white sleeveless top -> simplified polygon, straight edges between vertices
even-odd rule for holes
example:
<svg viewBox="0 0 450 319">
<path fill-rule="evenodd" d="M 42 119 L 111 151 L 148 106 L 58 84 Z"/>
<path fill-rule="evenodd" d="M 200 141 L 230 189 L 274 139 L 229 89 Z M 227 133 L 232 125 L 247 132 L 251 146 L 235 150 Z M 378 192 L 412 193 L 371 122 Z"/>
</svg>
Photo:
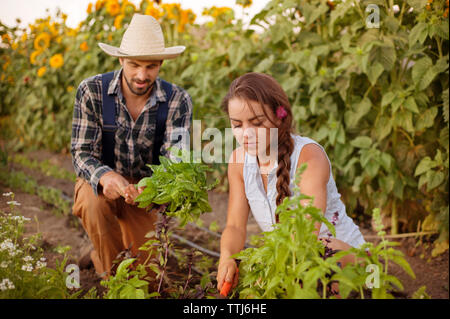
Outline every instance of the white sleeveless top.
<svg viewBox="0 0 450 319">
<path fill-rule="evenodd" d="M 264 232 L 273 230 L 273 225 L 277 222 L 275 221 L 276 199 L 277 194 L 276 185 L 277 178 L 276 173 L 278 164 L 276 163 L 272 170 L 268 173 L 267 193 L 265 191 L 257 159 L 257 157 L 245 152 L 245 158 L 243 170 L 244 183 L 246 196 L 253 215 L 257 223 Z M 338 219 L 335 226 L 336 232 L 336 238 L 341 240 L 354 247 L 358 247 L 365 242 L 359 228 L 347 214 L 345 206 L 341 200 L 332 173 L 331 164 L 325 151 L 322 146 L 310 138 L 297 135 L 291 134 L 295 144 L 291 159 L 290 182 L 290 190 L 293 195 L 295 184 L 295 174 L 300 153 L 304 146 L 311 143 L 318 145 L 324 152 L 330 164 L 330 176 L 327 185 L 327 204 L 325 216 L 331 223 L 334 212 L 338 212 Z M 326 225 L 322 223 L 319 233 L 319 237 L 327 237 L 328 229 Z"/>
</svg>

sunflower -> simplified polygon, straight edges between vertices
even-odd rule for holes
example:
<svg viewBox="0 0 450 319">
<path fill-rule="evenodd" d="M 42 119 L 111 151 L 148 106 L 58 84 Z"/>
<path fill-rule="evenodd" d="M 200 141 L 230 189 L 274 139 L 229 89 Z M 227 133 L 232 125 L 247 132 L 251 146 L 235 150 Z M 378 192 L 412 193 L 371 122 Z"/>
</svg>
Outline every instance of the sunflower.
<svg viewBox="0 0 450 319">
<path fill-rule="evenodd" d="M 64 60 L 62 54 L 56 54 L 51 57 L 49 62 L 51 67 L 55 69 L 62 67 L 64 63 Z"/>
<path fill-rule="evenodd" d="M 3 41 L 7 43 L 10 43 L 11 41 L 11 36 L 10 38 L 9 34 L 5 34 L 7 33 L 4 34 L 1 36 L 2 40 Z"/>
<path fill-rule="evenodd" d="M 121 9 L 121 7 L 118 1 L 119 0 L 108 0 L 107 4 L 106 5 L 106 9 L 108 13 L 112 16 L 115 16 L 119 14 Z"/>
<path fill-rule="evenodd" d="M 37 73 L 38 77 L 42 77 L 46 72 L 46 68 L 47 67 L 43 66 L 42 67 L 38 69 Z"/>
<path fill-rule="evenodd" d="M 88 51 L 89 47 L 86 41 L 82 42 L 80 45 L 80 49 L 84 52 Z"/>
<path fill-rule="evenodd" d="M 106 1 L 104 0 L 98 0 L 95 5 L 96 12 L 97 11 L 99 11 L 104 5 Z"/>
<path fill-rule="evenodd" d="M 114 21 L 114 26 L 117 30 L 121 29 L 121 24 L 124 17 L 125 17 L 124 14 L 121 14 L 117 15 Z"/>
<path fill-rule="evenodd" d="M 127 0 L 124 0 L 121 9 L 121 13 L 124 14 L 133 14 L 136 10 L 136 6 L 132 3 Z"/>
<path fill-rule="evenodd" d="M 154 6 L 152 2 L 150 2 L 147 7 L 145 11 L 145 15 L 149 15 L 157 19 L 161 18 L 163 15 L 163 14 L 159 8 L 155 7 Z"/>
<path fill-rule="evenodd" d="M 42 51 L 49 47 L 50 43 L 50 34 L 46 32 L 43 32 L 36 37 L 34 41 L 34 48 L 38 51 Z"/>
<path fill-rule="evenodd" d="M 167 14 L 168 19 L 171 19 L 176 20 L 178 16 L 178 14 L 181 10 L 180 4 L 176 3 L 172 3 L 174 4 L 162 4 L 162 6 L 161 6 L 163 9 Z"/>
<path fill-rule="evenodd" d="M 32 64 L 36 64 L 36 59 L 42 52 L 43 51 L 35 50 L 37 51 L 33 51 L 30 56 L 30 63 Z"/>
<path fill-rule="evenodd" d="M 77 35 L 77 31 L 76 29 L 68 28 L 67 32 L 66 33 L 67 36 L 71 37 L 75 37 Z"/>
</svg>

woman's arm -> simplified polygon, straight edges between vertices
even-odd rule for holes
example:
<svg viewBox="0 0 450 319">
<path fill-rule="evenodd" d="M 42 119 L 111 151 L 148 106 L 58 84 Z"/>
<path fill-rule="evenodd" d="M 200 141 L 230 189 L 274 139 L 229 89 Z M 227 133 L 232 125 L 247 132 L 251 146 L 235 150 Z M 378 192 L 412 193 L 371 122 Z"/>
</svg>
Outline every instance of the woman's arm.
<svg viewBox="0 0 450 319">
<path fill-rule="evenodd" d="M 313 205 L 321 210 L 324 214 L 327 206 L 327 185 L 330 174 L 330 166 L 327 157 L 321 148 L 314 144 L 309 144 L 304 146 L 300 155 L 297 168 L 303 163 L 307 163 L 307 167 L 302 175 L 299 185 L 301 193 L 310 196 L 314 196 Z M 347 250 L 352 247 L 339 239 L 332 237 L 326 243 L 325 238 L 318 238 L 330 248 L 334 250 Z M 354 256 L 348 255 L 340 259 L 342 266 L 343 266 L 349 262 L 354 262 Z M 319 234 L 321 223 L 316 223 L 314 232 L 318 237 Z M 307 200 L 302 202 L 305 206 L 309 201 Z"/>
<path fill-rule="evenodd" d="M 236 270 L 237 266 L 235 260 L 229 257 L 244 249 L 246 237 L 246 230 L 249 211 L 250 210 L 247 199 L 245 195 L 245 190 L 243 176 L 243 167 L 244 151 L 241 147 L 232 152 L 228 166 L 229 196 L 227 218 L 226 226 L 222 234 L 220 246 L 220 253 L 221 251 L 217 276 L 218 287 L 219 291 L 225 281 L 232 283 L 234 288 L 237 284 Z"/>
<path fill-rule="evenodd" d="M 298 185 L 302 194 L 314 197 L 312 205 L 322 210 L 323 215 L 325 213 L 327 205 L 327 185 L 330 175 L 330 166 L 327 157 L 321 148 L 314 144 L 306 144 L 303 148 L 300 154 L 297 167 L 297 170 L 301 164 L 306 163 L 307 167 L 301 176 L 300 182 Z M 320 231 L 321 223 L 317 222 L 315 225 L 316 230 L 314 233 L 318 236 Z M 301 201 L 302 205 L 307 205 L 310 201 L 308 200 Z"/>
</svg>

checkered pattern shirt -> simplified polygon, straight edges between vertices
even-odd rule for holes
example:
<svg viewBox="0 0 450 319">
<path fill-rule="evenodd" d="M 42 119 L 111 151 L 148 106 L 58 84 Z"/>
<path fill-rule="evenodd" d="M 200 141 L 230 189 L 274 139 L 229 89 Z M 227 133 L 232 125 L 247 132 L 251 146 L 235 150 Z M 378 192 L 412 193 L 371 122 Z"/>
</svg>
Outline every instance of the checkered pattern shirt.
<svg viewBox="0 0 450 319">
<path fill-rule="evenodd" d="M 167 100 L 167 96 L 162 86 L 160 77 L 156 79 L 151 95 L 138 118 L 134 121 L 127 110 L 121 87 L 121 79 L 122 69 L 114 71 L 114 76 L 109 85 L 107 94 L 114 95 L 116 111 L 115 156 L 115 171 L 123 176 L 138 179 L 151 175 L 151 169 L 145 165 L 152 163 L 152 155 L 156 126 L 156 115 L 158 104 Z M 72 126 L 71 145 L 72 160 L 76 174 L 90 183 L 96 195 L 98 194 L 98 184 L 101 176 L 113 169 L 101 162 L 102 152 L 102 89 L 101 74 L 82 80 L 78 88 L 75 101 Z M 168 111 L 166 125 L 166 130 L 160 152 L 162 156 L 172 157 L 167 150 L 178 142 L 178 136 L 173 132 L 189 132 L 192 120 L 192 102 L 188 93 L 172 83 L 172 97 L 168 105 Z"/>
</svg>

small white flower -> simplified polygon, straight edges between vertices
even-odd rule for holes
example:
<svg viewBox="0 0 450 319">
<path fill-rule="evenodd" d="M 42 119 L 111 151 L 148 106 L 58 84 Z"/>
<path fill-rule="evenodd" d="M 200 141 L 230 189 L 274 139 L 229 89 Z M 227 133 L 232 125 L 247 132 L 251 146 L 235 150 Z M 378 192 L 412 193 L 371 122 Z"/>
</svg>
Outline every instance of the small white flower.
<svg viewBox="0 0 450 319">
<path fill-rule="evenodd" d="M 9 205 L 20 206 L 21 204 L 19 202 L 15 201 L 8 201 L 7 204 Z"/>
<path fill-rule="evenodd" d="M 9 192 L 1 194 L 6 197 L 12 196 L 14 193 L 12 192 Z"/>
<path fill-rule="evenodd" d="M 1 243 L 0 246 L 0 251 L 7 250 L 12 251 L 10 250 L 15 250 L 15 248 L 16 248 L 14 244 L 11 240 L 12 239 L 7 239 Z"/>
<path fill-rule="evenodd" d="M 10 219 L 15 220 L 20 222 L 29 221 L 32 219 L 22 216 L 11 216 Z"/>
<path fill-rule="evenodd" d="M 46 259 L 45 257 L 41 257 L 40 260 L 41 261 L 43 262 L 47 260 Z"/>
<path fill-rule="evenodd" d="M 24 272 L 25 271 L 31 272 L 33 269 L 33 268 L 32 264 L 28 263 L 21 266 L 23 267 L 21 268 Z"/>
<path fill-rule="evenodd" d="M 47 266 L 47 263 L 46 262 L 38 261 L 37 260 L 36 267 L 38 269 L 43 268 Z"/>
<path fill-rule="evenodd" d="M 5 278 L 5 280 L 4 278 L 0 284 L 0 290 L 4 291 L 10 289 L 15 289 L 15 287 L 13 283 L 7 278 Z"/>
<path fill-rule="evenodd" d="M 33 261 L 33 257 L 29 256 L 25 256 L 24 258 L 23 256 L 23 260 L 26 262 L 28 262 Z"/>
<path fill-rule="evenodd" d="M 9 264 L 7 261 L 2 261 L 1 265 L 0 263 L 0 268 L 7 268 Z"/>
</svg>

